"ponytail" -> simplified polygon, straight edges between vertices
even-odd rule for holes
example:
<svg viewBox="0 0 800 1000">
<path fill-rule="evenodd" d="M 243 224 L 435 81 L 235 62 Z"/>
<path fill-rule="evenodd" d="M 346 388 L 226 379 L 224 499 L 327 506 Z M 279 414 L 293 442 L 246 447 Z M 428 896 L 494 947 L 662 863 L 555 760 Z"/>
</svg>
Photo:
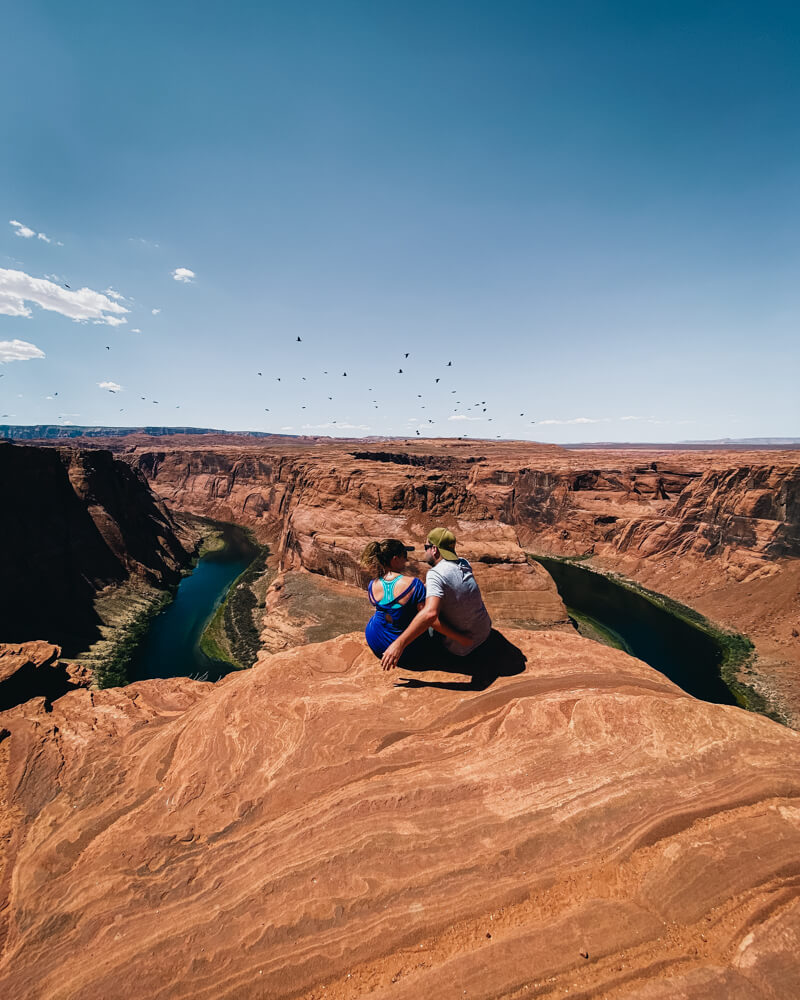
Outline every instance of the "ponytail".
<svg viewBox="0 0 800 1000">
<path fill-rule="evenodd" d="M 365 568 L 373 579 L 379 578 L 385 569 L 380 557 L 380 542 L 374 541 L 368 544 L 363 551 L 360 561 L 362 566 Z"/>
<path fill-rule="evenodd" d="M 392 559 L 396 556 L 404 556 L 408 553 L 405 546 L 399 539 L 386 539 L 380 542 L 375 541 L 368 543 L 363 552 L 360 560 L 361 564 L 374 579 L 379 578 L 388 569 Z"/>
</svg>

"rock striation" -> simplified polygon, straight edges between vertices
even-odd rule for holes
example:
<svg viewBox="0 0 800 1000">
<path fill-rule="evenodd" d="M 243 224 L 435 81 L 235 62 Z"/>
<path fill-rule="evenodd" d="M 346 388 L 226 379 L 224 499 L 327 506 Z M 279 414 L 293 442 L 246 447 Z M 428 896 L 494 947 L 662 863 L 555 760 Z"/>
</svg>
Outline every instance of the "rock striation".
<svg viewBox="0 0 800 1000">
<path fill-rule="evenodd" d="M 387 1000 L 580 996 L 594 1000 L 756 1000 L 792 1000 L 800 989 L 800 734 L 742 710 L 697 702 L 640 661 L 570 633 L 515 631 L 506 636 L 524 658 L 483 690 L 470 689 L 468 677 L 432 672 L 383 674 L 357 634 L 278 654 L 215 685 L 182 680 L 144 682 L 103 692 L 76 691 L 54 702 L 49 713 L 38 700 L 0 715 L 0 797 L 6 824 L 0 839 L 0 995 L 26 1000 L 89 1000 L 119 996 L 186 998 L 379 998 Z"/>
<path fill-rule="evenodd" d="M 143 475 L 105 451 L 79 451 L 68 448 L 47 448 L 2 444 L 0 448 L 0 522 L 9 529 L 3 535 L 3 557 L 0 566 L 0 641 L 17 642 L 43 637 L 68 651 L 83 649 L 97 638 L 100 620 L 94 604 L 99 591 L 135 582 L 162 588 L 180 579 L 181 570 L 189 564 L 188 537 L 152 493 Z"/>
</svg>

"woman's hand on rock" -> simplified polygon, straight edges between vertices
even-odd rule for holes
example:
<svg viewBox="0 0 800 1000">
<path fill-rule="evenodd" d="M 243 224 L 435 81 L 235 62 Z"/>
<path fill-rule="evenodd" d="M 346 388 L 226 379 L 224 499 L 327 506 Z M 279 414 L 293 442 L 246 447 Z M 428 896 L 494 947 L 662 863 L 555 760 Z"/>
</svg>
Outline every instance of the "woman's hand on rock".
<svg viewBox="0 0 800 1000">
<path fill-rule="evenodd" d="M 403 652 L 403 647 L 398 638 L 388 646 L 383 655 L 381 660 L 382 670 L 387 671 L 393 669 L 397 666 L 400 658 Z"/>
</svg>

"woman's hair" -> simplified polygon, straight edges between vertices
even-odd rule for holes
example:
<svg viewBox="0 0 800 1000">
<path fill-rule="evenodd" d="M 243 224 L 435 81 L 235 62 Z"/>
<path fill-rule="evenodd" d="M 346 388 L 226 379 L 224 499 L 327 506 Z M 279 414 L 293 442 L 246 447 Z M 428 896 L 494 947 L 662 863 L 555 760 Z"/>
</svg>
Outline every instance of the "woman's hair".
<svg viewBox="0 0 800 1000">
<path fill-rule="evenodd" d="M 374 579 L 379 577 L 388 569 L 393 556 L 407 556 L 407 550 L 404 544 L 398 539 L 386 539 L 382 541 L 371 541 L 365 548 L 361 556 L 361 564 L 370 574 Z"/>
</svg>

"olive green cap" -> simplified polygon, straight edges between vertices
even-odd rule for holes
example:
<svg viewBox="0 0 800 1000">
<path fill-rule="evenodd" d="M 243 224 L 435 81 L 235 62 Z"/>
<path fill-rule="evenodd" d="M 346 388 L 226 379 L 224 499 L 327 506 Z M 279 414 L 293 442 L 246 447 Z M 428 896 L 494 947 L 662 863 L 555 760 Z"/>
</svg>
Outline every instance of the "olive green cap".
<svg viewBox="0 0 800 1000">
<path fill-rule="evenodd" d="M 459 558 L 454 551 L 456 546 L 456 539 L 454 534 L 446 528 L 438 527 L 430 531 L 427 537 L 427 543 L 436 547 L 444 560 L 454 561 Z"/>
</svg>

